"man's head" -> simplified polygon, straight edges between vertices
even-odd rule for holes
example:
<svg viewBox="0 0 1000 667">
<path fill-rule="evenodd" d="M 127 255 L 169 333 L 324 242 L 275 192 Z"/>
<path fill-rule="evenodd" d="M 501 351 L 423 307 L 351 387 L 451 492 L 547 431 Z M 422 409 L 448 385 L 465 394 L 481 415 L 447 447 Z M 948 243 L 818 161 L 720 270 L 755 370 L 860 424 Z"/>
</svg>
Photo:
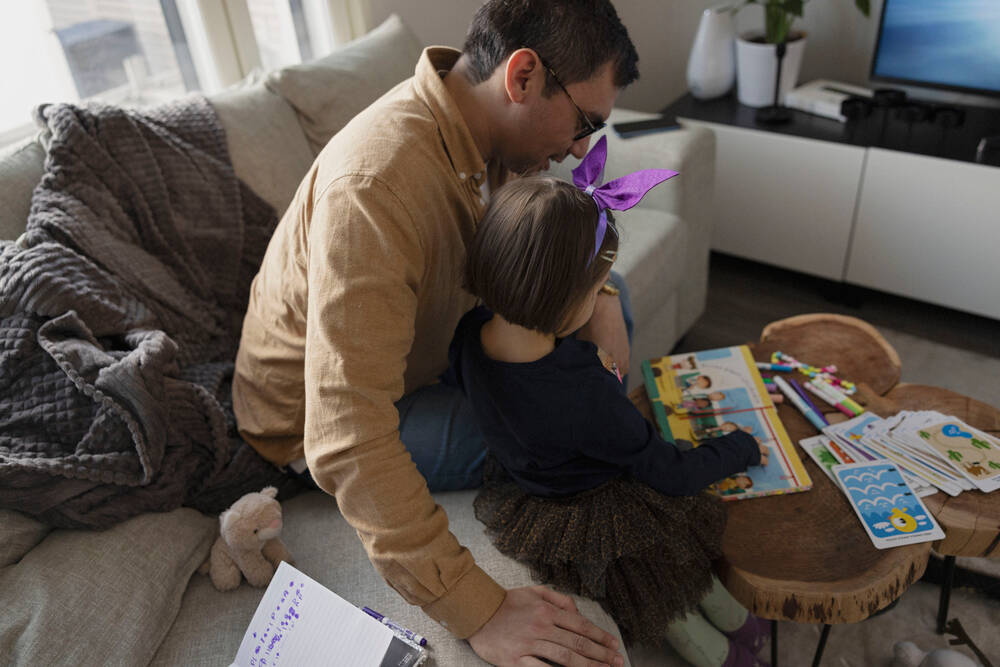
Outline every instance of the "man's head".
<svg viewBox="0 0 1000 667">
<path fill-rule="evenodd" d="M 475 13 L 463 49 L 464 73 L 474 87 L 489 81 L 507 94 L 505 108 L 493 110 L 493 150 L 507 168 L 523 174 L 547 168 L 550 160 L 560 161 L 568 154 L 583 157 L 590 139 L 582 134 L 606 121 L 618 92 L 638 78 L 636 50 L 609 0 L 489 0 Z"/>
</svg>

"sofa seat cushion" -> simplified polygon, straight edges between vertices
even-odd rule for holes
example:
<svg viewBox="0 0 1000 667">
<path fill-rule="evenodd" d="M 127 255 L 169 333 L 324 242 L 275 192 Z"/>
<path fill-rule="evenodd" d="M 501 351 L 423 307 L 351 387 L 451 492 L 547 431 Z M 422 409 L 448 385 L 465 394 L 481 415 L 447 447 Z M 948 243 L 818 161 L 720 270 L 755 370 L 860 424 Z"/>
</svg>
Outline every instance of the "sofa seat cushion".
<svg viewBox="0 0 1000 667">
<path fill-rule="evenodd" d="M 15 564 L 0 569 L 0 604 L 4 609 L 0 623 L 0 655 L 4 664 L 25 665 L 85 664 L 90 665 L 147 665 L 174 620 L 192 573 L 206 558 L 217 531 L 217 521 L 191 509 L 181 508 L 168 513 L 146 513 L 102 531 L 54 530 Z"/>
<path fill-rule="evenodd" d="M 52 528 L 23 513 L 6 509 L 0 509 L 0 569 L 16 563 L 36 545 L 42 541 Z"/>
<path fill-rule="evenodd" d="M 271 73 L 267 79 L 267 86 L 290 103 L 295 109 L 314 156 L 318 154 L 334 134 L 356 115 L 397 84 L 412 76 L 422 49 L 420 42 L 396 15 L 392 15 L 377 28 L 323 58 L 305 64 L 288 67 Z"/>
<path fill-rule="evenodd" d="M 284 526 L 282 536 L 300 570 L 356 606 L 367 606 L 427 637 L 433 664 L 443 667 L 487 664 L 477 657 L 466 642 L 455 638 L 416 607 L 408 604 L 378 575 L 368 560 L 359 538 L 338 512 L 334 499 L 319 492 L 309 492 L 283 503 Z M 234 657 L 263 592 L 244 583 L 236 591 L 221 593 L 215 590 L 206 576 L 196 575 L 187 590 L 177 619 L 152 662 L 156 665 L 200 664 L 220 664 Z M 508 588 L 534 584 L 526 568 L 498 553 L 489 542 L 482 525 L 474 518 L 472 506 L 475 491 L 434 494 L 435 498 L 447 512 L 453 534 L 472 552 L 480 566 Z M 577 599 L 578 608 L 591 620 L 620 638 L 617 627 L 594 601 Z"/>
</svg>

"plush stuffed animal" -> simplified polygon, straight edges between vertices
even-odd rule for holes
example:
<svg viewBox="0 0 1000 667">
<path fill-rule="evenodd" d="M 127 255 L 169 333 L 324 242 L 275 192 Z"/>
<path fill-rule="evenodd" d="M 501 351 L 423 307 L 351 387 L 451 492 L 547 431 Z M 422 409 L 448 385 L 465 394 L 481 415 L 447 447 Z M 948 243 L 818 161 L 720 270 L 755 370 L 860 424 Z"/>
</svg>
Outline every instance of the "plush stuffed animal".
<svg viewBox="0 0 1000 667">
<path fill-rule="evenodd" d="M 264 587 L 269 583 L 279 562 L 283 560 L 292 563 L 291 555 L 278 537 L 282 528 L 281 508 L 276 498 L 278 490 L 274 487 L 266 487 L 260 492 L 249 493 L 240 498 L 227 510 L 220 515 L 220 534 L 213 545 L 209 558 L 198 571 L 209 574 L 214 586 L 221 591 L 233 590 L 241 584 L 241 573 L 253 587 Z"/>
<path fill-rule="evenodd" d="M 978 667 L 977 663 L 965 655 L 948 648 L 940 648 L 927 653 L 923 651 L 912 642 L 904 641 L 894 645 L 894 656 L 893 667 Z"/>
</svg>

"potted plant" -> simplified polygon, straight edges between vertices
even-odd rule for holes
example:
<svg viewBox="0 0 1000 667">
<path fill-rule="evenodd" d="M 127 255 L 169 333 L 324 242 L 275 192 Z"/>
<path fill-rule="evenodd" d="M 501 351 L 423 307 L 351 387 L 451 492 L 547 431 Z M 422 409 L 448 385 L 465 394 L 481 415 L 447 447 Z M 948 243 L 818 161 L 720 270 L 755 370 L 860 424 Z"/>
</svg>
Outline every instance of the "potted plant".
<svg viewBox="0 0 1000 667">
<path fill-rule="evenodd" d="M 796 85 L 806 42 L 805 32 L 792 32 L 791 28 L 796 19 L 802 17 L 806 0 L 745 0 L 739 9 L 751 5 L 761 5 L 764 11 L 765 27 L 763 32 L 748 33 L 737 37 L 737 50 L 738 99 L 742 104 L 753 107 L 762 107 L 773 104 L 779 45 L 785 44 L 779 89 L 779 101 Z M 870 0 L 854 0 L 856 7 L 867 17 L 870 13 Z"/>
</svg>

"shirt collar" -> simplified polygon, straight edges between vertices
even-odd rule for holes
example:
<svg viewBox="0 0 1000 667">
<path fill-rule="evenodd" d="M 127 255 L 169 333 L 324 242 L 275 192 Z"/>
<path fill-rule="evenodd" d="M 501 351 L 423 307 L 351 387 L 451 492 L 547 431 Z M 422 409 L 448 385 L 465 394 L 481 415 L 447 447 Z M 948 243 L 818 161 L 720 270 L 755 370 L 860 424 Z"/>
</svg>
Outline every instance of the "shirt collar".
<svg viewBox="0 0 1000 667">
<path fill-rule="evenodd" d="M 484 174 L 486 166 L 460 110 L 448 91 L 440 74 L 440 70 L 450 70 L 461 55 L 461 51 L 446 47 L 429 47 L 424 50 L 415 69 L 415 88 L 418 96 L 429 108 L 436 121 L 456 176 L 465 181 L 476 174 Z"/>
</svg>

